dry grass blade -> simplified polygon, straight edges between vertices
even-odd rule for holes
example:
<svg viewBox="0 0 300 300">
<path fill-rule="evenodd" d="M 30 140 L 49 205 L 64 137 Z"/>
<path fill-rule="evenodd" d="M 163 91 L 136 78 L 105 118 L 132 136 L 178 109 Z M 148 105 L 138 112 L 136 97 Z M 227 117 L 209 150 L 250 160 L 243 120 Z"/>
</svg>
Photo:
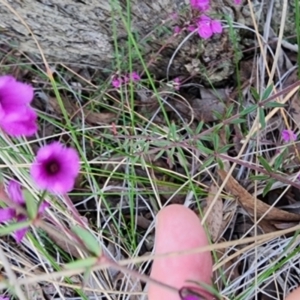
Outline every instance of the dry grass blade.
<svg viewBox="0 0 300 300">
<path fill-rule="evenodd" d="M 217 193 L 218 189 L 218 187 L 214 184 L 213 183 L 210 187 L 206 201 L 207 203 L 203 213 L 206 214 L 207 211 L 212 204 L 213 208 L 210 212 L 206 219 L 206 224 L 212 240 L 214 243 L 219 237 L 219 235 L 221 231 L 223 220 L 223 202 L 221 198 L 218 198 L 217 201 L 214 201 L 215 194 Z"/>
</svg>

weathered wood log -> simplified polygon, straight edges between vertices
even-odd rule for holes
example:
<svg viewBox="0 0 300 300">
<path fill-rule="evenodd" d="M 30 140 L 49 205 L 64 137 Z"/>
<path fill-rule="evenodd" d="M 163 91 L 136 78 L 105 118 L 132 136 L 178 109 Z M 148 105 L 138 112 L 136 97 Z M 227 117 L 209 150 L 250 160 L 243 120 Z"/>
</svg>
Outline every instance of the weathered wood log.
<svg viewBox="0 0 300 300">
<path fill-rule="evenodd" d="M 17 46 L 19 50 L 36 55 L 40 54 L 37 46 L 28 29 L 24 24 L 26 23 L 38 41 L 47 59 L 67 63 L 83 63 L 99 68 L 112 68 L 112 62 L 115 57 L 115 34 L 120 53 L 126 52 L 127 47 L 127 30 L 119 12 L 123 12 L 124 19 L 128 18 L 125 0 L 113 0 L 109 1 L 97 0 L 0 0 L 0 35 L 1 41 Z M 188 7 L 188 1 L 180 0 L 158 0 L 148 1 L 128 0 L 130 4 L 131 31 L 135 34 L 145 61 L 149 62 L 154 55 L 156 59 L 151 63 L 150 70 L 161 76 L 165 76 L 169 61 L 175 50 L 188 33 L 175 37 L 165 46 L 166 41 L 172 36 L 172 27 L 166 25 L 164 30 L 154 30 L 159 25 L 170 19 L 171 14 L 181 12 L 179 18 L 174 21 L 181 25 L 192 17 Z M 205 41 L 196 36 L 189 38 L 180 49 L 172 62 L 169 75 L 177 76 L 184 73 L 193 72 L 189 69 L 194 67 L 199 73 L 203 73 L 202 65 L 207 71 L 203 78 L 207 76 L 214 82 L 224 79 L 232 74 L 234 69 L 233 58 L 234 48 L 226 30 L 221 34 L 215 36 L 209 40 Z M 211 0 L 212 7 L 209 14 L 223 17 L 225 16 L 248 26 L 252 26 L 252 21 L 247 4 L 247 0 L 242 1 L 242 5 L 236 6 L 233 0 Z M 263 25 L 267 14 L 268 3 L 262 4 L 255 0 L 252 1 L 257 20 Z M 276 17 L 273 21 L 274 28 L 280 21 L 281 0 L 275 0 L 274 9 Z M 294 0 L 290 0 L 289 13 L 293 12 L 293 6 Z M 137 58 L 137 64 L 141 65 Z M 159 51 L 159 56 L 155 54 Z"/>
</svg>

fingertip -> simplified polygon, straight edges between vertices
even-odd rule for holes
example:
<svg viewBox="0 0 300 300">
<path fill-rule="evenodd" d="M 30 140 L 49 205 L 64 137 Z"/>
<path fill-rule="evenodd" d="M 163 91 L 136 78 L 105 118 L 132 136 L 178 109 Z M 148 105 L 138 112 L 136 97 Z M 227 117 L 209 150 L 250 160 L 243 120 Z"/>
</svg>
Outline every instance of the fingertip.
<svg viewBox="0 0 300 300">
<path fill-rule="evenodd" d="M 286 300 L 299 300 L 300 298 L 300 288 L 295 289 L 292 293 L 291 293 L 287 296 Z"/>
<path fill-rule="evenodd" d="M 158 213 L 157 217 L 155 243 L 155 254 L 160 254 L 169 252 L 180 251 L 201 247 L 208 245 L 207 237 L 199 219 L 195 213 L 189 209 L 181 205 L 174 204 L 164 208 Z M 212 268 L 212 260 L 210 252 L 205 252 L 186 255 L 182 255 L 175 257 L 167 257 L 154 259 L 151 273 L 151 277 L 159 281 L 179 289 L 183 286 L 192 284 L 185 282 L 188 280 L 198 281 L 207 284 L 211 284 Z M 149 284 L 149 290 L 148 292 L 149 300 L 177 300 L 180 298 L 175 293 L 159 286 L 154 284 Z"/>
</svg>

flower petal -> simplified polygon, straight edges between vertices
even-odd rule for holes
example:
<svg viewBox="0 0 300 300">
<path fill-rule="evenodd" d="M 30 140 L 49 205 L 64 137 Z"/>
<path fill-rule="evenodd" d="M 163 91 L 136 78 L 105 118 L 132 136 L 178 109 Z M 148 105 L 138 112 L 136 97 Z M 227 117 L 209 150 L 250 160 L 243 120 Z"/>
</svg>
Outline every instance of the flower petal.
<svg viewBox="0 0 300 300">
<path fill-rule="evenodd" d="M 16 182 L 18 181 L 11 180 L 9 183 L 7 188 L 9 196 L 10 196 L 11 200 L 20 205 L 26 204 L 25 203 L 25 202 L 22 192 L 20 183 Z"/>
<path fill-rule="evenodd" d="M 39 188 L 47 190 L 54 193 L 62 194 L 68 192 L 73 189 L 74 184 L 80 168 L 79 156 L 76 150 L 71 148 L 67 148 L 63 145 L 59 143 L 55 142 L 40 149 L 37 154 L 36 159 L 31 168 L 31 176 L 35 181 Z"/>
<path fill-rule="evenodd" d="M 286 142 L 294 141 L 297 140 L 297 135 L 291 130 L 283 130 L 281 134 L 282 134 L 282 139 Z"/>
<path fill-rule="evenodd" d="M 207 16 L 203 15 L 199 18 L 199 19 L 197 23 L 198 25 L 198 32 L 200 36 L 201 37 L 205 39 L 206 39 L 210 38 L 213 34 L 213 32 L 211 26 L 211 18 Z"/>
<path fill-rule="evenodd" d="M 28 107 L 23 113 L 22 115 L 13 114 L 7 115 L 0 121 L 0 127 L 8 134 L 15 137 L 23 135 L 26 136 L 31 136 L 36 133 L 38 128 L 37 125 L 37 116 L 34 110 Z"/>
<path fill-rule="evenodd" d="M 0 223 L 2 223 L 13 219 L 14 217 L 15 219 L 16 213 L 15 209 L 11 208 L 2 208 L 4 209 L 0 209 Z"/>
<path fill-rule="evenodd" d="M 212 20 L 211 22 L 211 26 L 213 33 L 222 33 L 223 30 L 221 22 L 217 20 Z"/>
<path fill-rule="evenodd" d="M 18 81 L 12 76 L 0 76 L 0 102 L 5 111 L 6 109 L 10 110 L 16 107 L 30 104 L 34 96 L 34 92 L 32 86 Z"/>
<path fill-rule="evenodd" d="M 213 34 L 212 30 L 210 25 L 203 23 L 202 25 L 198 27 L 198 30 L 199 36 L 203 38 L 203 39 L 207 39 L 211 37 Z"/>
<path fill-rule="evenodd" d="M 28 230 L 28 227 L 27 227 L 16 231 L 14 235 L 14 237 L 17 243 L 21 243 L 22 240 L 26 234 Z"/>
<path fill-rule="evenodd" d="M 28 227 L 26 227 L 15 231 L 14 237 L 17 243 L 21 243 L 22 240 L 26 234 L 28 230 Z M 23 215 L 19 215 L 17 218 L 17 222 L 21 222 L 27 220 L 27 217 Z"/>
<path fill-rule="evenodd" d="M 39 215 L 43 214 L 46 209 L 50 207 L 50 205 L 47 201 L 43 201 L 41 205 L 39 206 L 38 213 Z"/>
</svg>

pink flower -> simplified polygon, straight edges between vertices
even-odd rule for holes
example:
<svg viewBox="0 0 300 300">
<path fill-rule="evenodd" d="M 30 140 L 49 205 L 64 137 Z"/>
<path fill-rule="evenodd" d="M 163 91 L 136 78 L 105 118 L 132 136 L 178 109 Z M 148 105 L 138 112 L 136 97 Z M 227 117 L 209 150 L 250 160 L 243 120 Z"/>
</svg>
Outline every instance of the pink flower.
<svg viewBox="0 0 300 300">
<path fill-rule="evenodd" d="M 175 34 L 179 34 L 181 32 L 181 28 L 179 26 L 175 26 L 174 28 L 174 32 Z"/>
<path fill-rule="evenodd" d="M 12 136 L 22 136 L 20 135 L 30 136 L 37 132 L 37 116 L 30 104 L 32 102 L 34 94 L 32 86 L 16 81 L 15 77 L 9 76 L 2 76 L 0 79 L 0 127 L 8 134 Z"/>
<path fill-rule="evenodd" d="M 241 4 L 241 0 L 234 0 L 234 4 L 238 5 Z"/>
<path fill-rule="evenodd" d="M 0 296 L 0 300 L 10 300 L 9 297 Z"/>
<path fill-rule="evenodd" d="M 193 25 L 189 25 L 187 29 L 188 31 L 192 32 L 196 30 L 197 28 L 197 27 Z"/>
<path fill-rule="evenodd" d="M 171 12 L 170 17 L 172 20 L 177 20 L 178 18 L 178 13 L 172 13 Z"/>
<path fill-rule="evenodd" d="M 180 79 L 177 77 L 173 79 L 173 85 L 175 90 L 179 90 L 180 86 Z"/>
<path fill-rule="evenodd" d="M 202 15 L 199 19 L 197 23 L 198 27 L 198 32 L 201 38 L 207 39 L 211 37 L 214 33 L 221 33 L 222 31 L 222 27 L 221 22 L 217 20 L 213 20 L 209 17 L 204 15 Z"/>
<path fill-rule="evenodd" d="M 200 11 L 205 11 L 209 9 L 210 8 L 209 5 L 209 0 L 190 0 L 190 4 L 192 8 L 202 10 Z"/>
<path fill-rule="evenodd" d="M 18 182 L 14 181 L 10 181 L 7 188 L 9 196 L 13 202 L 25 208 L 26 208 L 26 203 L 21 190 L 21 186 Z M 21 222 L 27 220 L 27 216 L 22 214 L 18 214 L 15 208 L 2 208 L 4 209 L 0 209 L 0 221 L 1 223 L 9 221 L 13 219 L 17 219 L 17 222 Z M 20 243 L 24 237 L 28 229 L 27 227 L 18 230 L 15 232 L 15 236 L 14 236 L 17 243 Z M 40 206 L 38 211 L 38 215 L 41 215 L 49 205 L 45 200 Z"/>
<path fill-rule="evenodd" d="M 223 29 L 220 21 L 216 20 L 212 20 L 211 22 L 211 26 L 213 33 L 222 33 Z"/>
<path fill-rule="evenodd" d="M 283 130 L 282 133 L 282 139 L 286 142 L 295 141 L 297 139 L 297 135 L 291 130 Z"/>
<path fill-rule="evenodd" d="M 136 82 L 141 80 L 141 79 L 138 73 L 134 71 L 135 72 L 132 72 L 130 76 L 133 81 Z"/>
<path fill-rule="evenodd" d="M 39 188 L 48 190 L 50 192 L 57 194 L 63 194 L 72 190 L 74 186 L 76 178 L 79 172 L 80 167 L 78 154 L 75 149 L 67 148 L 58 142 L 54 142 L 41 148 L 37 153 L 35 161 L 32 166 L 30 171 L 32 177 L 36 183 Z"/>
<path fill-rule="evenodd" d="M 130 81 L 130 75 L 126 75 L 122 78 L 124 78 L 123 81 L 124 84 L 128 84 Z"/>
<path fill-rule="evenodd" d="M 118 77 L 114 77 L 112 81 L 112 86 L 115 88 L 120 88 L 121 85 L 123 81 L 122 79 Z"/>
</svg>

